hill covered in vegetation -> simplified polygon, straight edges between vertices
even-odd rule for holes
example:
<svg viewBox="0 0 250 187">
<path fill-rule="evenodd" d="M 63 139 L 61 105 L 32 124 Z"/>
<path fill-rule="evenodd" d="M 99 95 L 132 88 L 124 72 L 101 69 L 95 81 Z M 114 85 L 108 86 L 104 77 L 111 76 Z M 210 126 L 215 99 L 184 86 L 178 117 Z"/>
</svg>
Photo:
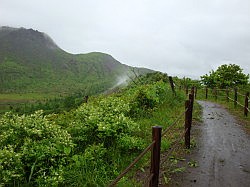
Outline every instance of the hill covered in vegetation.
<svg viewBox="0 0 250 187">
<path fill-rule="evenodd" d="M 125 88 L 116 93 L 90 97 L 88 103 L 84 103 L 78 107 L 67 112 L 46 115 L 41 111 L 37 111 L 32 114 L 19 115 L 13 112 L 8 112 L 0 117 L 0 164 L 0 184 L 4 186 L 20 185 L 21 186 L 106 186 L 123 170 L 128 166 L 131 162 L 151 141 L 151 126 L 159 125 L 166 129 L 184 109 L 185 95 L 183 91 L 179 91 L 174 95 L 169 85 L 167 76 L 158 72 L 138 77 Z M 162 142 L 162 150 L 167 150 L 179 139 L 178 132 L 179 127 L 183 131 L 183 123 L 181 123 L 174 133 L 175 136 Z M 133 181 L 131 177 L 135 174 L 132 172 L 121 180 L 119 185 L 124 186 L 141 186 L 142 184 Z M 137 169 L 143 167 L 147 162 L 147 156 L 138 164 Z"/>
<path fill-rule="evenodd" d="M 96 52 L 85 54 L 79 54 L 75 55 L 66 52 L 56 45 L 54 41 L 46 34 L 32 29 L 3 27 L 0 27 L 0 93 L 22 93 L 33 92 L 60 93 L 85 92 L 86 94 L 90 94 L 104 91 L 115 85 L 119 78 L 128 74 L 131 67 L 120 63 L 111 56 L 107 54 Z M 136 69 L 141 73 L 150 72 L 146 69 Z"/>
</svg>

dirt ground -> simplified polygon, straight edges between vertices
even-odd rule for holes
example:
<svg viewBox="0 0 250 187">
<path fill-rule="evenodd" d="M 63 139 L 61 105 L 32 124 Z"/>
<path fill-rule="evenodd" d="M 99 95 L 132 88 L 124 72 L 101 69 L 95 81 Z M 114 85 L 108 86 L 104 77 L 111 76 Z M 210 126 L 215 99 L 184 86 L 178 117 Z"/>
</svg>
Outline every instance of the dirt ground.
<svg viewBox="0 0 250 187">
<path fill-rule="evenodd" d="M 192 154 L 188 156 L 187 161 L 192 164 L 181 174 L 175 176 L 175 182 L 170 186 L 193 187 L 204 187 L 208 186 L 215 187 L 250 187 L 250 136 L 244 132 L 242 128 L 232 115 L 231 115 L 223 108 L 217 104 L 205 101 L 198 101 L 203 108 L 203 123 L 198 127 L 200 136 L 197 140 L 197 148 Z"/>
</svg>

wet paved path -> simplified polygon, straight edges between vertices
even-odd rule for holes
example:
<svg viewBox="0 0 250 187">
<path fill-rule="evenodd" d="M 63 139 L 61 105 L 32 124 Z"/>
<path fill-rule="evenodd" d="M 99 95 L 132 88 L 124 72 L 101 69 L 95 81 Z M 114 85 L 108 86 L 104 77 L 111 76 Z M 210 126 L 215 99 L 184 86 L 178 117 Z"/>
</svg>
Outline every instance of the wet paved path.
<svg viewBox="0 0 250 187">
<path fill-rule="evenodd" d="M 177 185 L 187 187 L 191 186 L 204 187 L 202 186 L 221 187 L 250 187 L 250 136 L 245 133 L 232 115 L 231 115 L 219 105 L 214 103 L 203 101 L 198 101 L 203 108 L 203 124 L 200 126 L 201 130 L 201 135 L 198 141 L 198 145 L 197 152 L 193 155 L 193 159 L 200 165 L 196 168 L 188 168 L 184 175 L 182 177 L 182 182 Z"/>
</svg>

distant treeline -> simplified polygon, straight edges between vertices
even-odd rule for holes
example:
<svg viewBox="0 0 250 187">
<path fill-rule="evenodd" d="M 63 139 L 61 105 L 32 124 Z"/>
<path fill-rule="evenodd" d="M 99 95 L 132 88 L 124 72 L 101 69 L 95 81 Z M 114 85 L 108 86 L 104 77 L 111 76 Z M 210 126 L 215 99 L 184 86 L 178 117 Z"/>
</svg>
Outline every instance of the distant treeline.
<svg viewBox="0 0 250 187">
<path fill-rule="evenodd" d="M 44 101 L 38 101 L 34 103 L 28 103 L 12 106 L 10 106 L 10 110 L 11 110 L 19 114 L 31 114 L 38 110 L 43 110 L 45 114 L 56 113 L 60 113 L 64 111 L 68 111 L 79 106 L 83 103 L 86 102 L 86 98 L 85 94 L 81 93 L 75 93 L 75 94 L 64 97 L 51 99 L 47 99 Z"/>
</svg>

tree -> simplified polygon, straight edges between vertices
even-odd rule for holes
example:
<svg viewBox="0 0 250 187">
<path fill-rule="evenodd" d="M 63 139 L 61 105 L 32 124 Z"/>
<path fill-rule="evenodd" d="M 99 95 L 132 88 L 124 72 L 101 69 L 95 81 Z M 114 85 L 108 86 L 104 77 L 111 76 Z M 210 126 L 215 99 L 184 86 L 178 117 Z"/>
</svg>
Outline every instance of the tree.
<svg viewBox="0 0 250 187">
<path fill-rule="evenodd" d="M 247 85 L 249 80 L 249 74 L 247 74 L 247 75 L 242 72 L 243 70 L 239 65 L 233 64 L 228 64 L 230 65 L 225 64 L 220 66 L 219 66 L 217 70 L 215 71 L 213 71 L 213 70 L 209 72 L 209 76 L 208 74 L 201 76 L 201 80 L 203 84 L 211 88 L 216 87 L 222 88 L 239 86 L 240 85 Z"/>
<path fill-rule="evenodd" d="M 201 82 L 205 85 L 210 88 L 212 88 L 216 87 L 216 74 L 214 70 L 213 70 L 209 72 L 209 76 L 208 74 L 206 74 L 202 76 L 201 77 Z"/>
<path fill-rule="evenodd" d="M 190 88 L 193 86 L 198 87 L 202 86 L 201 85 L 199 80 L 192 80 L 192 79 L 187 77 L 183 77 L 183 78 L 178 81 L 180 81 L 180 85 L 185 88 L 187 87 Z"/>
</svg>

